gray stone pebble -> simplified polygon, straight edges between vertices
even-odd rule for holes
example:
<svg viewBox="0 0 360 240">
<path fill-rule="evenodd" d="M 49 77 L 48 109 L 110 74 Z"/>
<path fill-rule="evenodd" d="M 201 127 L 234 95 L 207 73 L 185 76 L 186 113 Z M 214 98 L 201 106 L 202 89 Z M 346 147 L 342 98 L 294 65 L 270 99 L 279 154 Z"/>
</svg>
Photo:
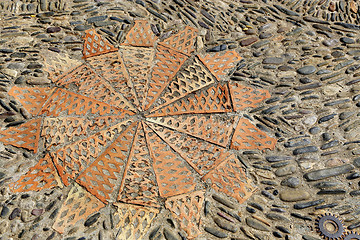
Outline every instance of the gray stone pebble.
<svg viewBox="0 0 360 240">
<path fill-rule="evenodd" d="M 0 216 L 3 218 L 5 218 L 10 211 L 10 209 L 6 206 L 4 205 L 2 208 L 1 213 L 0 211 Z"/>
<path fill-rule="evenodd" d="M 215 236 L 216 237 L 221 238 L 225 238 L 229 236 L 224 232 L 216 229 L 215 228 L 206 226 L 206 227 L 203 229 L 207 232 Z"/>
<path fill-rule="evenodd" d="M 341 166 L 330 168 L 318 170 L 313 171 L 305 174 L 304 177 L 307 181 L 315 181 L 343 174 L 348 172 L 354 169 L 354 167 L 350 164 L 346 164 Z"/>
<path fill-rule="evenodd" d="M 258 230 L 263 231 L 270 231 L 269 227 L 262 222 L 252 217 L 247 217 L 246 220 L 246 224 L 251 227 Z"/>
<path fill-rule="evenodd" d="M 294 205 L 294 209 L 302 209 L 312 207 L 320 204 L 325 202 L 326 201 L 322 199 L 318 199 L 320 200 L 310 201 L 311 202 L 298 203 Z"/>
<path fill-rule="evenodd" d="M 314 73 L 316 70 L 317 69 L 313 66 L 305 66 L 297 70 L 298 73 L 304 75 L 308 75 Z"/>
<path fill-rule="evenodd" d="M 289 165 L 279 168 L 275 171 L 275 175 L 279 177 L 290 175 L 296 172 L 296 166 L 292 165 Z"/>
<path fill-rule="evenodd" d="M 306 146 L 308 147 L 298 148 L 293 151 L 294 156 L 295 155 L 299 155 L 301 154 L 310 153 L 317 152 L 318 150 L 319 149 L 315 146 Z"/>
<path fill-rule="evenodd" d="M 347 44 L 351 44 L 355 43 L 355 40 L 347 37 L 344 37 L 340 38 L 340 41 Z"/>
<path fill-rule="evenodd" d="M 228 231 L 235 233 L 238 231 L 238 228 L 234 225 L 230 223 L 227 221 L 225 221 L 219 218 L 220 217 L 215 217 L 214 220 L 215 223 L 221 228 Z"/>
<path fill-rule="evenodd" d="M 281 181 L 281 185 L 286 186 L 293 188 L 295 188 L 299 186 L 300 185 L 300 181 L 299 178 L 295 177 L 291 177 L 287 178 Z"/>
<path fill-rule="evenodd" d="M 293 202 L 305 200 L 309 199 L 311 197 L 309 192 L 305 190 L 299 189 L 291 189 L 287 190 L 286 190 L 280 193 L 280 199 L 283 201 L 289 202 Z"/>
<path fill-rule="evenodd" d="M 279 57 L 268 57 L 270 58 L 265 58 L 262 63 L 265 64 L 282 64 L 284 61 L 284 59 Z"/>
</svg>

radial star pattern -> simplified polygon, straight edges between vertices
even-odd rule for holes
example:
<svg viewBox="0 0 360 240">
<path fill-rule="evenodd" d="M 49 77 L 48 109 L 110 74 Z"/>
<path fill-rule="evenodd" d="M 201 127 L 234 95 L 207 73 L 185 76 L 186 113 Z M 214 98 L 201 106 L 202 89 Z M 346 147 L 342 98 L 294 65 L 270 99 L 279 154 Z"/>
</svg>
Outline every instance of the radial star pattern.
<svg viewBox="0 0 360 240">
<path fill-rule="evenodd" d="M 158 39 L 152 32 L 148 21 L 137 20 L 118 49 L 93 30 L 87 30 L 84 37 L 83 57 L 85 62 L 68 72 L 51 79 L 55 84 L 54 88 L 34 87 L 13 87 L 8 93 L 21 103 L 33 117 L 29 121 L 18 126 L 10 127 L 1 132 L 0 139 L 4 143 L 42 153 L 37 164 L 10 186 L 13 192 L 37 191 L 48 188 L 69 186 L 70 190 L 53 226 L 61 234 L 69 227 L 84 219 L 110 203 L 117 207 L 120 218 L 118 239 L 140 239 L 162 207 L 167 208 L 190 238 L 195 238 L 201 233 L 199 229 L 200 215 L 206 192 L 211 188 L 234 198 L 240 203 L 244 202 L 256 189 L 244 172 L 234 150 L 243 149 L 273 149 L 276 141 L 257 128 L 247 118 L 240 118 L 240 112 L 257 104 L 271 95 L 265 90 L 252 88 L 235 81 L 229 81 L 228 76 L 242 58 L 234 50 L 212 53 L 201 51 L 195 54 L 197 31 L 189 26 L 165 39 Z M 124 220 L 141 222 L 136 227 Z"/>
</svg>

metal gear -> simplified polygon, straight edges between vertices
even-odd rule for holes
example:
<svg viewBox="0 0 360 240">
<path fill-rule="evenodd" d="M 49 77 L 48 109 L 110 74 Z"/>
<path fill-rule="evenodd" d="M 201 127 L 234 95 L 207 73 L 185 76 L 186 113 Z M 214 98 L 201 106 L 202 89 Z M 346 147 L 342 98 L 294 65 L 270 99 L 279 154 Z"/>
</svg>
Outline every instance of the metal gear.
<svg viewBox="0 0 360 240">
<path fill-rule="evenodd" d="M 352 231 L 350 232 L 349 232 L 345 235 L 344 240 L 360 240 L 360 234 Z"/>
<path fill-rule="evenodd" d="M 342 221 L 338 218 L 331 214 L 326 214 L 319 216 L 316 220 L 316 228 L 317 230 L 324 239 L 329 240 L 338 240 L 342 239 L 345 235 L 345 228 Z"/>
</svg>

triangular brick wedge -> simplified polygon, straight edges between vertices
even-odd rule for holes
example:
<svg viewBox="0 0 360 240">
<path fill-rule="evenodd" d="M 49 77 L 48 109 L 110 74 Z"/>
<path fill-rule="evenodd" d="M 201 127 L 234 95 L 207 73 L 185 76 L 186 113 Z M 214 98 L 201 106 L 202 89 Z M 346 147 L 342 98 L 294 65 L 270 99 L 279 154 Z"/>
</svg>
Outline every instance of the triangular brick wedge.
<svg viewBox="0 0 360 240">
<path fill-rule="evenodd" d="M 215 115 L 208 116 L 194 115 L 183 115 L 179 116 L 159 117 L 147 118 L 148 121 L 191 135 L 224 147 L 228 145 L 235 121 L 236 116 L 229 116 L 225 121 L 225 119 Z"/>
<path fill-rule="evenodd" d="M 231 81 L 229 84 L 230 91 L 233 105 L 235 111 L 238 111 L 246 109 L 244 108 L 253 107 L 251 108 L 257 107 L 257 104 L 270 97 L 271 96 L 268 90 L 258 89 L 253 89 L 253 88 L 242 85 L 239 83 Z"/>
<path fill-rule="evenodd" d="M 84 41 L 83 50 L 83 58 L 87 58 L 111 52 L 117 51 L 118 49 L 116 48 L 106 40 L 100 35 L 96 33 L 95 29 L 90 29 L 85 31 L 85 36 L 83 37 Z"/>
<path fill-rule="evenodd" d="M 77 177 L 79 173 L 92 163 L 110 143 L 114 140 L 115 136 L 125 128 L 129 125 L 130 120 L 127 120 L 123 122 L 104 130 L 99 132 L 85 139 L 82 139 L 68 145 L 59 149 L 55 152 L 51 153 L 55 165 L 59 173 L 60 177 L 64 184 L 64 185 L 68 186 L 73 179 Z"/>
<path fill-rule="evenodd" d="M 247 178 L 244 172 L 241 167 L 242 166 L 240 162 L 234 154 L 228 156 L 227 160 L 218 165 L 218 166 L 203 177 L 203 180 L 207 182 L 212 185 L 212 188 L 227 195 L 237 199 L 240 204 L 247 200 L 257 189 L 253 184 L 251 180 Z"/>
<path fill-rule="evenodd" d="M 48 116 L 52 116 L 56 117 L 62 114 L 80 116 L 94 114 L 92 115 L 98 114 L 101 116 L 110 114 L 114 115 L 117 114 L 121 119 L 134 114 L 133 112 L 125 110 L 110 106 L 110 105 L 94 99 L 84 96 L 62 89 L 58 88 L 50 98 L 40 112 L 40 114 L 45 114 Z"/>
<path fill-rule="evenodd" d="M 146 138 L 152 159 L 153 159 L 154 169 L 159 187 L 160 196 L 165 197 L 186 193 L 194 190 L 196 185 L 196 176 L 190 169 L 191 169 L 187 162 L 180 157 L 160 138 L 145 124 L 144 125 L 146 134 Z"/>
<path fill-rule="evenodd" d="M 201 232 L 199 228 L 200 220 L 203 204 L 205 197 L 205 191 L 197 191 L 168 198 L 165 203 L 165 207 L 171 211 L 174 218 L 179 222 L 180 226 L 188 235 L 188 239 L 193 239 L 197 237 Z"/>
<path fill-rule="evenodd" d="M 129 45 L 139 47 L 153 47 L 157 38 L 151 29 L 150 24 L 145 20 L 135 20 L 135 24 L 134 25 L 127 34 L 124 43 L 121 45 Z"/>
<path fill-rule="evenodd" d="M 38 149 L 38 145 L 39 141 L 42 118 L 33 119 L 20 125 L 8 128 L 0 131 L 0 142 L 22 148 L 28 149 L 33 151 L 36 153 Z"/>
<path fill-rule="evenodd" d="M 134 110 L 134 108 L 124 97 L 124 96 L 114 90 L 112 86 L 108 82 L 104 80 L 98 75 L 97 75 L 88 65 L 84 64 L 74 69 L 56 82 L 59 85 L 68 88 L 75 85 L 79 94 L 87 96 L 116 107 L 127 110 Z"/>
<path fill-rule="evenodd" d="M 122 121 L 117 114 L 113 116 L 98 117 L 90 119 L 90 120 L 85 117 L 48 117 L 44 118 L 42 126 L 41 135 L 44 139 L 44 143 L 46 148 L 66 143 L 70 143 L 80 137 L 84 137 L 92 132 L 102 130 Z"/>
<path fill-rule="evenodd" d="M 147 110 L 155 101 L 167 86 L 170 81 L 171 81 L 185 61 L 188 57 L 185 55 L 160 45 L 158 45 L 156 54 L 155 59 L 155 65 L 153 69 L 150 81 L 145 105 L 146 105 L 145 110 Z"/>
<path fill-rule="evenodd" d="M 43 87 L 23 87 L 13 86 L 8 93 L 21 103 L 22 105 L 31 115 L 36 116 L 39 112 L 53 91 L 54 90 L 49 88 Z"/>
<path fill-rule="evenodd" d="M 195 49 L 194 45 L 196 40 L 197 34 L 197 30 L 194 28 L 187 26 L 186 26 L 184 30 L 182 30 L 166 39 L 159 43 L 159 44 L 169 48 L 176 51 L 180 52 L 189 56 Z"/>
<path fill-rule="evenodd" d="M 179 71 L 177 76 L 170 82 L 168 86 L 164 91 L 162 95 L 156 102 L 153 110 L 156 110 L 173 102 L 191 93 L 210 85 L 214 83 L 215 81 L 213 77 L 208 71 L 198 58 L 195 57 L 192 63 L 187 66 Z"/>
<path fill-rule="evenodd" d="M 116 227 L 119 231 L 117 237 L 118 240 L 141 240 L 149 229 L 150 225 L 159 212 L 159 210 L 155 208 L 134 205 L 130 204 L 118 203 L 113 204 L 118 208 L 114 215 L 119 218 L 119 222 Z"/>
<path fill-rule="evenodd" d="M 38 163 L 34 166 L 29 169 L 28 172 L 21 176 L 19 180 L 9 186 L 13 192 L 41 191 L 39 190 L 53 188 L 58 186 L 62 188 L 62 185 L 59 177 L 51 159 L 47 153 L 44 158 L 40 159 Z"/>
<path fill-rule="evenodd" d="M 72 187 L 67 197 L 59 211 L 56 219 L 53 225 L 53 229 L 60 233 L 64 233 L 69 227 L 72 227 L 78 223 L 83 223 L 87 217 L 98 211 L 105 206 L 103 203 L 80 186 L 75 183 Z"/>
<path fill-rule="evenodd" d="M 147 48 L 139 47 L 132 47 L 121 47 L 120 50 L 121 50 L 125 65 L 129 73 L 134 88 L 137 95 L 137 99 L 138 99 L 142 109 L 144 108 L 144 103 L 148 87 L 148 83 L 155 54 L 155 50 Z"/>
<path fill-rule="evenodd" d="M 118 92 L 134 105 L 139 107 L 139 103 L 137 99 L 136 94 L 134 90 L 133 84 L 123 62 L 122 58 L 119 52 L 113 52 L 98 56 L 93 57 L 86 59 L 90 66 L 94 68 L 96 72 L 110 83 L 114 90 Z"/>
<path fill-rule="evenodd" d="M 76 181 L 87 189 L 91 193 L 103 202 L 106 203 L 108 202 L 110 198 L 112 193 L 120 183 L 119 179 L 122 177 L 126 163 L 127 157 L 130 150 L 133 139 L 134 138 L 137 124 L 133 122 L 126 130 L 122 132 L 118 138 L 86 169 L 82 174 L 80 174 Z"/>
<path fill-rule="evenodd" d="M 125 173 L 121 183 L 120 192 L 118 196 L 118 200 L 122 202 L 142 205 L 156 207 L 160 207 L 158 200 L 158 188 L 156 183 L 156 179 L 152 164 L 150 158 L 150 154 L 146 143 L 144 130 L 142 122 L 140 122 L 137 131 L 131 151 L 125 169 Z"/>
<path fill-rule="evenodd" d="M 261 150 L 265 149 L 269 149 L 274 150 L 276 143 L 276 139 L 268 136 L 267 134 L 256 127 L 247 119 L 240 119 L 240 120 L 235 130 L 234 137 L 233 135 L 231 146 L 232 149 L 257 149 Z"/>
<path fill-rule="evenodd" d="M 220 83 L 207 89 L 202 89 L 196 92 L 192 95 L 188 95 L 183 98 L 176 101 L 165 107 L 158 110 L 153 113 L 149 114 L 148 117 L 166 116 L 186 114 L 209 113 L 220 113 L 231 112 L 232 108 L 230 96 L 227 84 L 220 84 Z"/>
<path fill-rule="evenodd" d="M 154 124 L 149 122 L 145 123 L 170 146 L 181 156 L 201 175 L 205 174 L 227 158 L 226 157 L 230 154 L 225 149 L 216 145 L 192 136 L 169 129 L 160 125 Z"/>
<path fill-rule="evenodd" d="M 236 65 L 241 59 L 240 55 L 236 52 L 234 50 L 230 51 L 223 51 L 215 53 L 207 53 L 202 57 L 201 55 L 197 55 L 204 64 L 219 81 L 226 79 L 226 77 L 231 69 L 232 69 L 237 66 Z"/>
</svg>

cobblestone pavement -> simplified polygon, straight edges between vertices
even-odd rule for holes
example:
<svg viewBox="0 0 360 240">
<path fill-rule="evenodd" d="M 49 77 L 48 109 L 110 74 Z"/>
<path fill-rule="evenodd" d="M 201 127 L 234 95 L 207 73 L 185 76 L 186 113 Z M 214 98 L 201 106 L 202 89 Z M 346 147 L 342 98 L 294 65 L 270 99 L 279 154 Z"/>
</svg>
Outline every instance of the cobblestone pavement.
<svg viewBox="0 0 360 240">
<path fill-rule="evenodd" d="M 360 28 L 359 3 L 355 1 L 317 0 L 278 1 L 138 0 L 115 1 L 107 0 L 8 0 L 0 3 L 0 239 L 65 239 L 69 240 L 92 239 L 142 240 L 225 239 L 289 239 L 293 240 L 340 239 L 360 239 L 360 119 L 360 47 L 359 32 Z"/>
</svg>

